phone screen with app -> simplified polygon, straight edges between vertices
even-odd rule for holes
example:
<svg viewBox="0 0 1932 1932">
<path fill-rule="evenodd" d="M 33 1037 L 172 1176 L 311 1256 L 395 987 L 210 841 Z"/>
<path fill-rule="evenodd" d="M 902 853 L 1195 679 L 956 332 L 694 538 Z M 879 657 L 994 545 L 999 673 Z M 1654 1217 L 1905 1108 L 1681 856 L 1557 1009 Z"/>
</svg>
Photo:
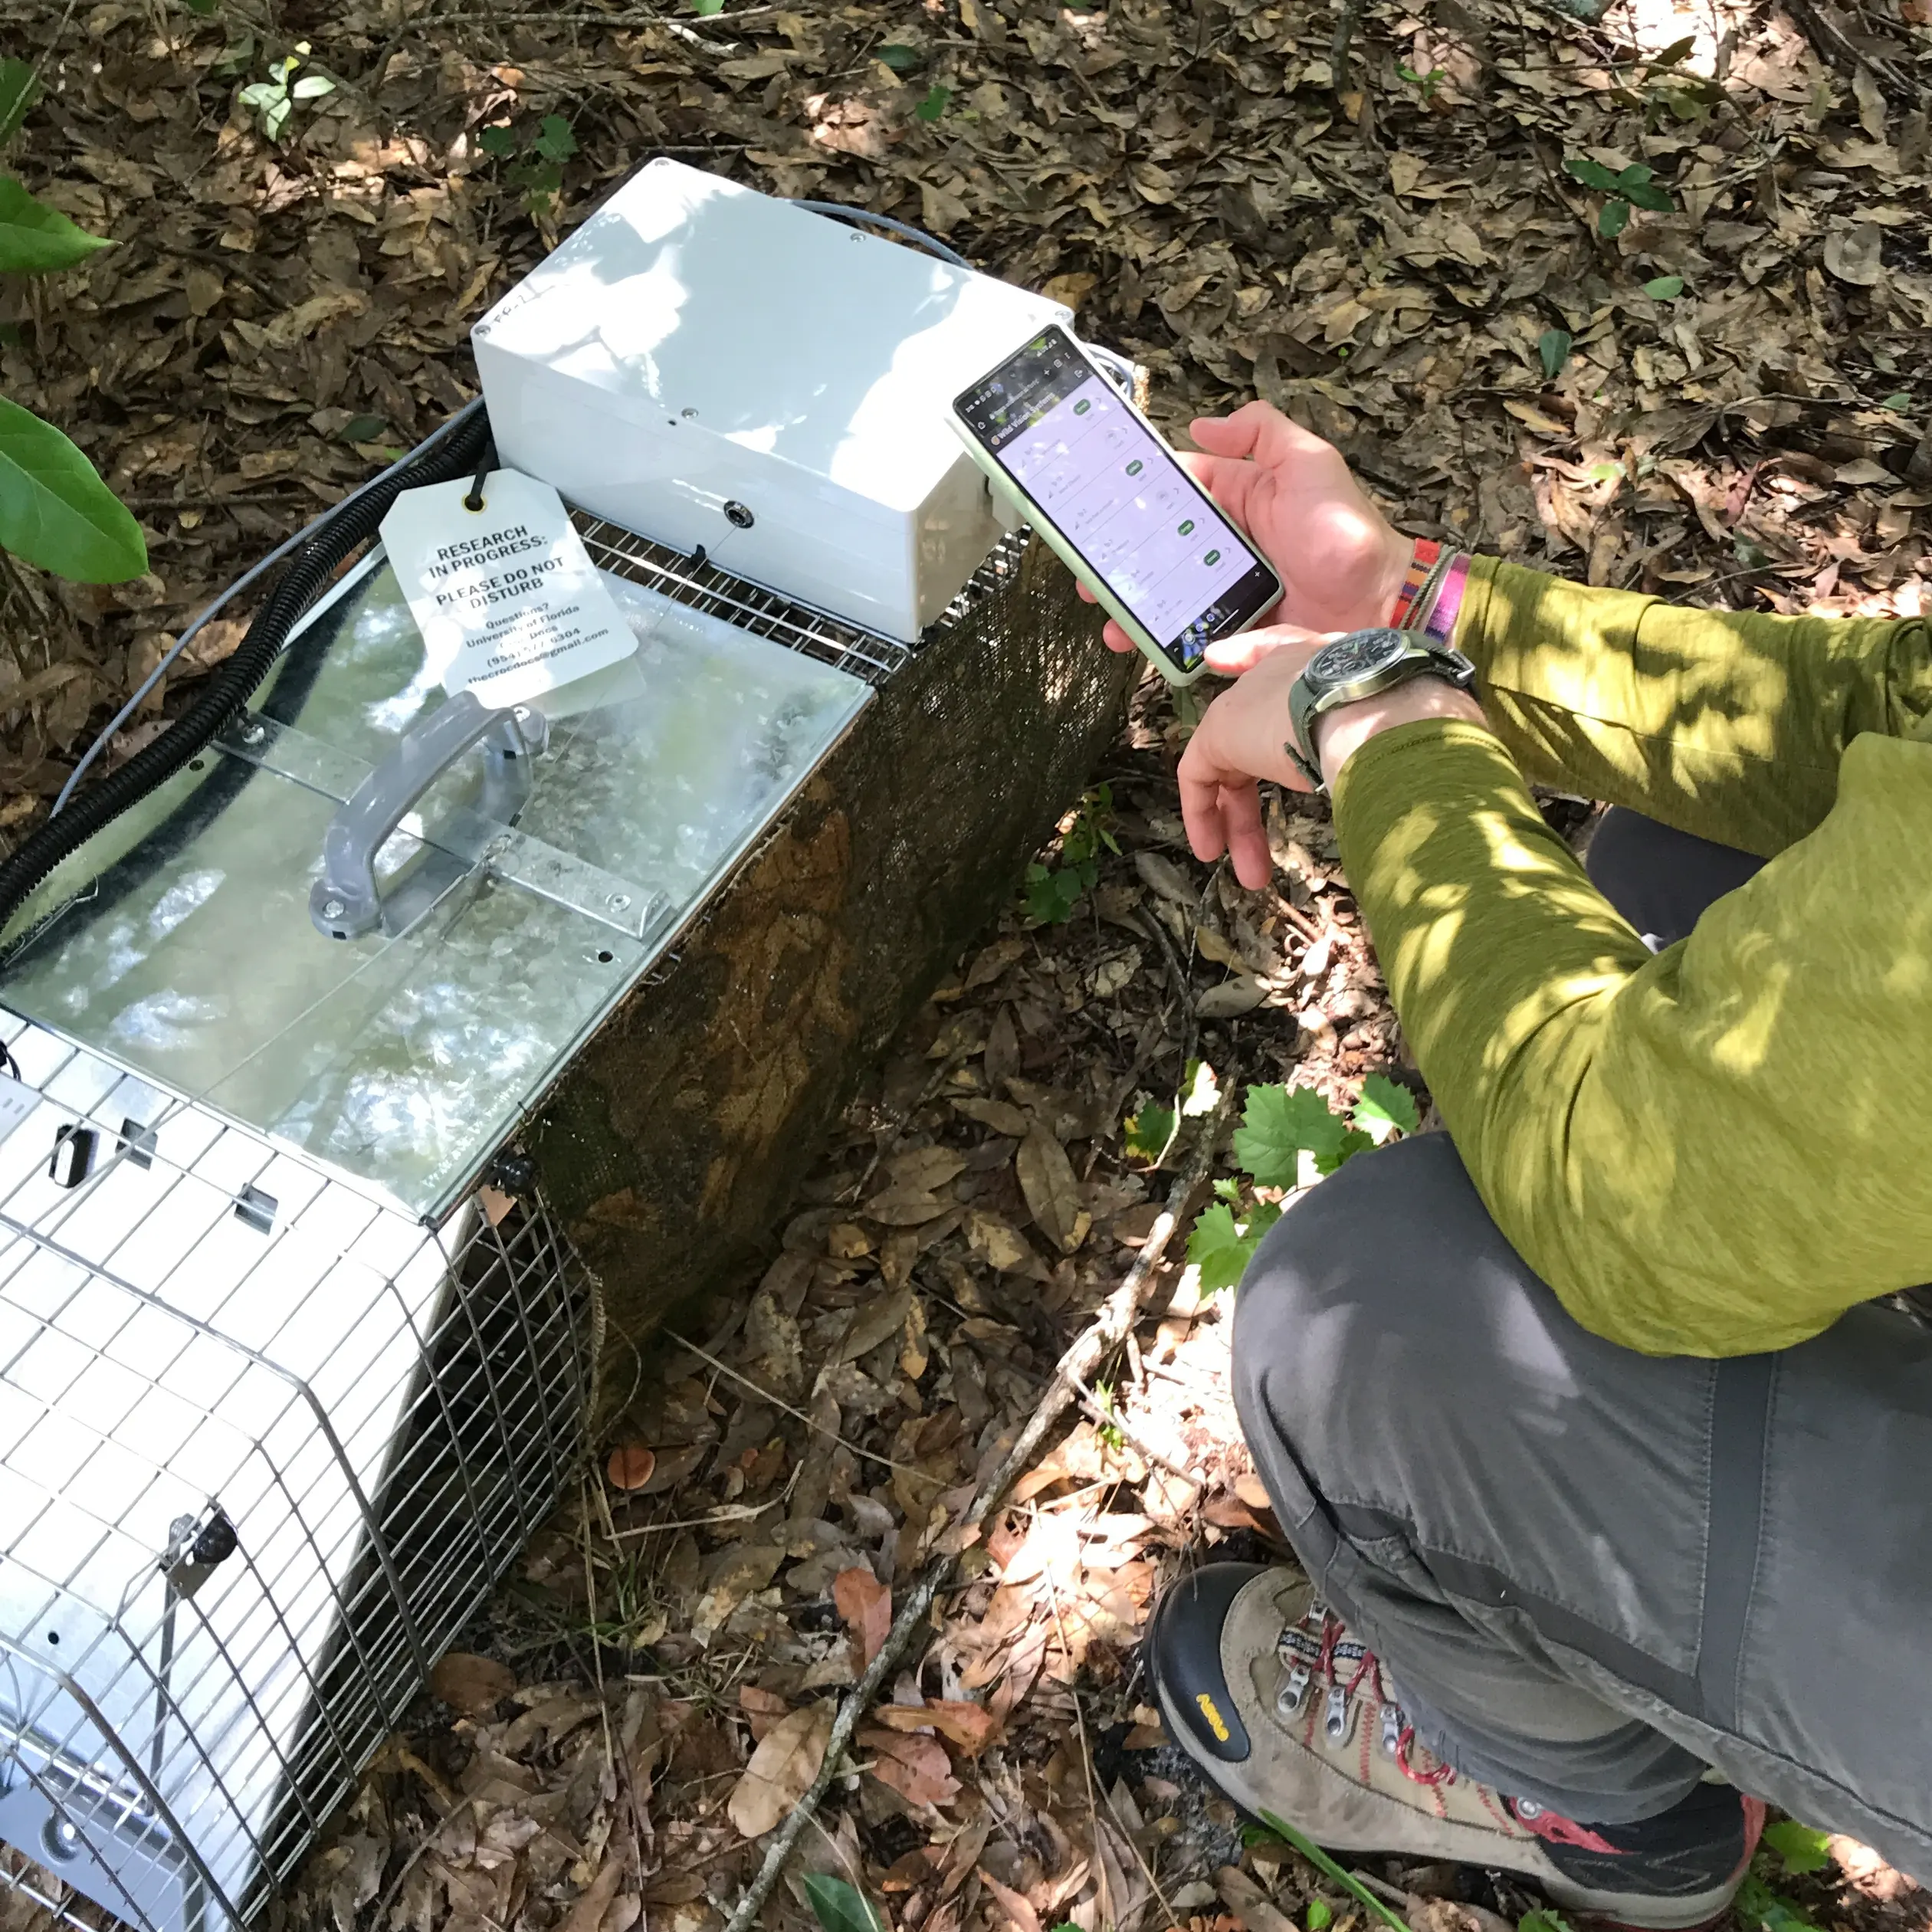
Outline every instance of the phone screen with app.
<svg viewBox="0 0 1932 1932">
<path fill-rule="evenodd" d="M 954 406 L 959 419 L 1177 666 L 1192 671 L 1210 642 L 1246 627 L 1281 595 L 1277 577 L 1121 395 L 1062 330 L 1051 327 L 959 398 Z"/>
</svg>

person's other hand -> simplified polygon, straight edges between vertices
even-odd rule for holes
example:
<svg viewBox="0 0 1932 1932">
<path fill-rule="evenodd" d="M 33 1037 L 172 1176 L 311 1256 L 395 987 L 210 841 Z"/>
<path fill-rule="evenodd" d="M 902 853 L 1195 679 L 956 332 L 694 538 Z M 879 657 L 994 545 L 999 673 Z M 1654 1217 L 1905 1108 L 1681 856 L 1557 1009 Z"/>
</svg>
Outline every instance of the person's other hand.
<svg viewBox="0 0 1932 1932">
<path fill-rule="evenodd" d="M 1210 704 L 1188 742 L 1177 770 L 1182 813 L 1191 848 L 1197 858 L 1211 861 L 1227 850 L 1240 883 L 1252 890 L 1268 884 L 1273 870 L 1256 784 L 1266 779 L 1305 792 L 1309 782 L 1284 749 L 1290 731 L 1289 693 L 1304 664 L 1328 640 L 1320 634 L 1284 625 L 1245 634 L 1256 647 L 1251 670 Z"/>
<path fill-rule="evenodd" d="M 1310 789 L 1307 778 L 1286 749 L 1292 730 L 1289 700 L 1291 688 L 1308 659 L 1327 641 L 1323 635 L 1289 626 L 1276 626 L 1252 634 L 1257 648 L 1252 669 L 1211 703 L 1186 747 L 1177 772 L 1183 822 L 1196 858 L 1210 862 L 1227 851 L 1240 884 L 1253 891 L 1268 884 L 1273 868 L 1258 797 L 1258 781 L 1270 781 L 1301 792 Z M 1403 723 L 1441 717 L 1481 723 L 1484 715 L 1476 699 L 1441 677 L 1412 677 L 1383 692 L 1338 707 L 1320 717 L 1316 727 L 1317 754 L 1326 780 L 1331 786 L 1353 753 L 1379 733 Z"/>
<path fill-rule="evenodd" d="M 1189 428 L 1201 451 L 1180 459 L 1273 566 L 1284 588 L 1269 624 L 1337 634 L 1387 623 L 1408 567 L 1413 543 L 1389 525 L 1359 487 L 1339 451 L 1264 402 L 1255 401 L 1228 416 L 1197 418 Z M 1266 650 L 1258 632 L 1251 631 L 1209 648 L 1207 664 L 1225 675 L 1250 671 Z M 1103 635 L 1110 648 L 1120 651 L 1135 648 L 1118 625 L 1109 620 Z"/>
</svg>

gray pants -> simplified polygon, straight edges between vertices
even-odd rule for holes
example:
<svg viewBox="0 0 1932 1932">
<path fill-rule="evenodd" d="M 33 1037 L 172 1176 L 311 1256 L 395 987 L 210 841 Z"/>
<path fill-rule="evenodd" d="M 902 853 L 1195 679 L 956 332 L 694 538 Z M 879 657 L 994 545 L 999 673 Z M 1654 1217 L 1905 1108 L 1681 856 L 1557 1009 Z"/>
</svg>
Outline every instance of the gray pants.
<svg viewBox="0 0 1932 1932">
<path fill-rule="evenodd" d="M 1289 1539 L 1331 1602 L 1382 1655 L 1423 1739 L 1465 1773 L 1590 1822 L 1629 1822 L 1667 1809 L 1711 1767 L 1812 1825 L 1848 1832 L 1921 1880 L 1932 1875 L 1932 1331 L 1889 1305 L 1861 1305 L 1816 1340 L 1781 1353 L 1712 1360 L 1642 1356 L 1581 1329 L 1510 1247 L 1481 1205 L 1447 1135 L 1434 1133 L 1357 1157 L 1298 1203 L 1265 1241 L 1240 1291 L 1232 1343 L 1236 1399 L 1245 1436 Z M 1614 812 L 1600 829 L 1591 870 L 1638 929 L 1669 941 L 1757 861 Z"/>
</svg>

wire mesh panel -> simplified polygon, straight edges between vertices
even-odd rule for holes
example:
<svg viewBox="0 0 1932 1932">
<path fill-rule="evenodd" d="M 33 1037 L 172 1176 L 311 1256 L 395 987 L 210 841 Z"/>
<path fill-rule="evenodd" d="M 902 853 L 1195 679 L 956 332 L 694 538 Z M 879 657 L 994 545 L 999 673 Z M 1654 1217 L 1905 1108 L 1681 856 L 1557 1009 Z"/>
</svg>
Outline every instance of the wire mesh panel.
<svg viewBox="0 0 1932 1932">
<path fill-rule="evenodd" d="M 66 1913 L 79 1897 L 135 1925 L 175 1932 L 247 1920 L 299 1858 L 504 1566 L 538 1526 L 580 1448 L 592 1369 L 589 1289 L 540 1209 L 490 1219 L 472 1205 L 430 1229 L 316 1168 L 18 1022 L 11 1022 L 0 1145 L 0 1837 L 40 1866 L 0 1860 L 0 1878 Z"/>
</svg>

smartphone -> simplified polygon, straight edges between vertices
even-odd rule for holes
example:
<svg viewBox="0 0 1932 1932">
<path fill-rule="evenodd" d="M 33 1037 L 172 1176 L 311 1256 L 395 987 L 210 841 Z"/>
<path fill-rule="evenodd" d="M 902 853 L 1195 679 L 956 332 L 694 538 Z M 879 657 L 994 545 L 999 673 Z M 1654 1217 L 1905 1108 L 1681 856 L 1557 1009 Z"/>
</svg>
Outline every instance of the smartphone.
<svg viewBox="0 0 1932 1932">
<path fill-rule="evenodd" d="M 1272 569 L 1185 469 L 1148 422 L 1064 330 L 1051 326 L 954 399 L 951 420 L 977 464 L 1171 683 L 1188 684 L 1202 674 L 1208 645 L 1249 628 L 1281 599 L 1281 585 Z"/>
</svg>

